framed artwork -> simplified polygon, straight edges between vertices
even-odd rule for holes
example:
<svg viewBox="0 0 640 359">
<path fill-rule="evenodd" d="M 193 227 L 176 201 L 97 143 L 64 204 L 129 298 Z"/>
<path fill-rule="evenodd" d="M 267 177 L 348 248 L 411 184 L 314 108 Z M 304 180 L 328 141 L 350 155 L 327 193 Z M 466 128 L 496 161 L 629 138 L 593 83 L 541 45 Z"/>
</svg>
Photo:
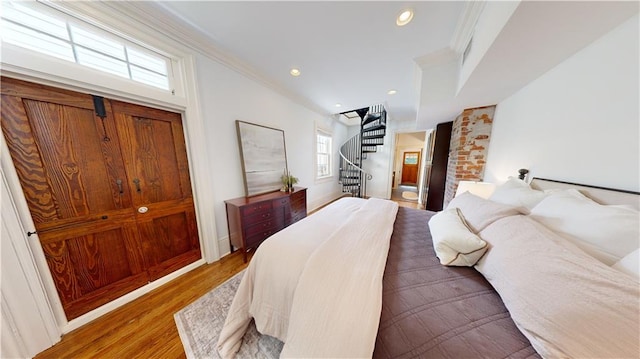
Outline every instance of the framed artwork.
<svg viewBox="0 0 640 359">
<path fill-rule="evenodd" d="M 282 186 L 282 175 L 288 173 L 284 133 L 282 130 L 238 120 L 236 120 L 236 125 L 244 178 L 245 192 L 247 196 L 254 196 L 260 194 L 279 190 Z"/>
</svg>

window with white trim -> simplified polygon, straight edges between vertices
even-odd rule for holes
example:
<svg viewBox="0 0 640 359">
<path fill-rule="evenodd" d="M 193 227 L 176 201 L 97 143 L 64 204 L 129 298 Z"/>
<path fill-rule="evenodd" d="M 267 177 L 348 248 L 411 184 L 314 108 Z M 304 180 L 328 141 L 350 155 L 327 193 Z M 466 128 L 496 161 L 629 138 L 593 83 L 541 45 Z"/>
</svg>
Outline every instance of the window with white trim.
<svg viewBox="0 0 640 359">
<path fill-rule="evenodd" d="M 3 1 L 1 19 L 2 41 L 11 44 L 122 77 L 164 90 L 171 90 L 170 72 L 171 60 L 167 57 L 117 36 L 90 24 L 80 21 L 40 3 L 30 2 Z"/>
<path fill-rule="evenodd" d="M 317 129 L 316 134 L 317 141 L 316 150 L 316 178 L 318 179 L 330 177 L 332 176 L 332 163 L 331 159 L 332 155 L 332 139 L 331 134 Z"/>
</svg>

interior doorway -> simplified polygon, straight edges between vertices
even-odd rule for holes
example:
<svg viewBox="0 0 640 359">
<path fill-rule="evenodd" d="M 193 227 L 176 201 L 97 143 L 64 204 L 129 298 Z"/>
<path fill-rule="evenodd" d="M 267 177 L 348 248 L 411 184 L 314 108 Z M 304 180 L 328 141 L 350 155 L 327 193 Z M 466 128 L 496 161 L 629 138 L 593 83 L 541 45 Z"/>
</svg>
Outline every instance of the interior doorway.
<svg viewBox="0 0 640 359">
<path fill-rule="evenodd" d="M 408 132 L 396 133 L 394 148 L 394 159 L 391 189 L 391 199 L 415 208 L 421 208 L 422 204 L 420 193 L 421 185 L 423 181 L 424 173 L 425 143 L 427 136 L 427 131 Z"/>
<path fill-rule="evenodd" d="M 418 186 L 418 176 L 420 161 L 420 152 L 404 152 L 403 156 L 401 185 L 412 186 Z"/>
</svg>

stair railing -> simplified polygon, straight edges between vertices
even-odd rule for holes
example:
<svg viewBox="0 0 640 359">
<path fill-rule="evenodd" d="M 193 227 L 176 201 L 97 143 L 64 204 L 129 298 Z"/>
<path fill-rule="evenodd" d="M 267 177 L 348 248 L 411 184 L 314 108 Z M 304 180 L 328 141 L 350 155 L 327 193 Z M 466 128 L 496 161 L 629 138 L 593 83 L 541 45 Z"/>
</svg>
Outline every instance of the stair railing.
<svg viewBox="0 0 640 359">
<path fill-rule="evenodd" d="M 363 158 L 361 138 L 361 134 L 356 134 L 341 146 L 339 153 L 341 157 L 340 170 L 340 181 L 343 187 L 343 192 L 350 192 L 353 196 L 360 197 L 366 197 L 366 188 L 367 180 L 371 180 L 373 178 L 372 174 L 366 172 L 360 166 L 362 163 Z M 355 171 L 358 175 L 353 175 Z M 346 187 L 349 191 L 344 191 Z"/>
</svg>

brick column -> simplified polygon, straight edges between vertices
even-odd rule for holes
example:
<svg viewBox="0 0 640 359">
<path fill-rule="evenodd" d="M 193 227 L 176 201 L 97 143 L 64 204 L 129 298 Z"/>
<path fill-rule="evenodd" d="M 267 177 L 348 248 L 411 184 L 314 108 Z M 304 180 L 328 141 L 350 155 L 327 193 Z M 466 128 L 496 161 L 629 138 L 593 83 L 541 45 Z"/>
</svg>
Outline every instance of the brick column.
<svg viewBox="0 0 640 359">
<path fill-rule="evenodd" d="M 457 189 L 458 182 L 462 180 L 477 181 L 482 181 L 483 177 L 495 108 L 495 106 L 489 106 L 464 110 L 453 122 L 453 126 L 450 145 L 444 201 L 445 208 L 454 196 Z"/>
</svg>

